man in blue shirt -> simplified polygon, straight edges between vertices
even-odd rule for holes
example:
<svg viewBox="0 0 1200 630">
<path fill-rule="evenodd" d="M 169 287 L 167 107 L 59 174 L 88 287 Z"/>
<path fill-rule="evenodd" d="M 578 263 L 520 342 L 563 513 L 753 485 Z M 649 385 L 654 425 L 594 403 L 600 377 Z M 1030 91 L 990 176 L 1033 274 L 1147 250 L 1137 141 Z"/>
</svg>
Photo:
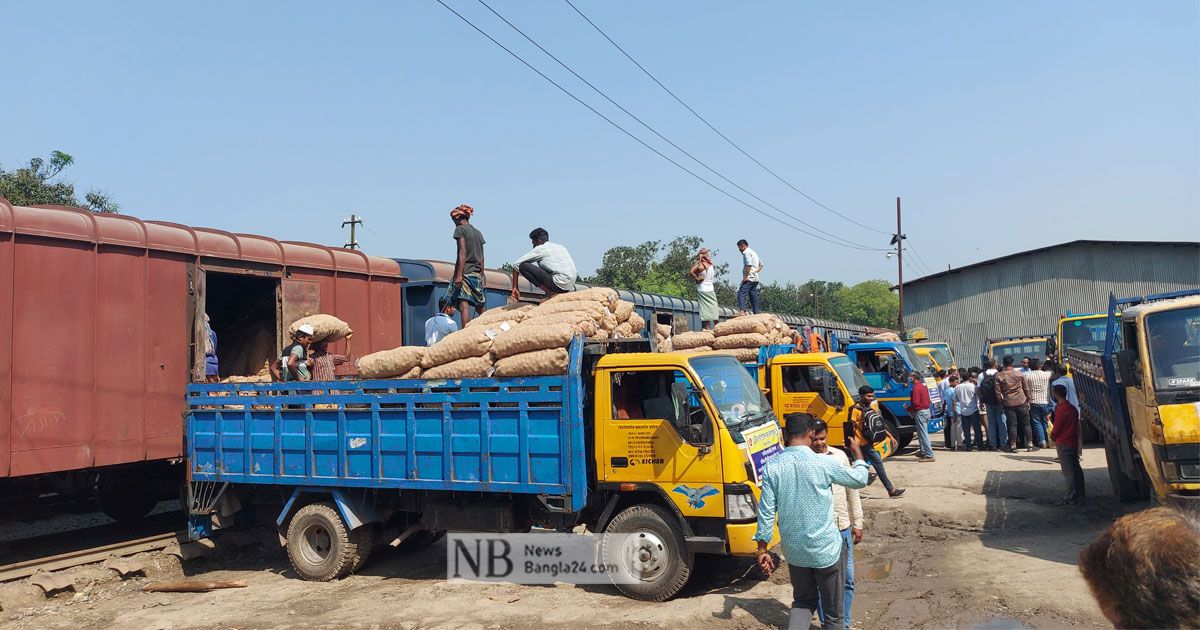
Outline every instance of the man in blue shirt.
<svg viewBox="0 0 1200 630">
<path fill-rule="evenodd" d="M 458 330 L 458 323 L 453 319 L 456 309 L 451 305 L 449 296 L 443 295 L 438 302 L 439 312 L 425 322 L 425 340 L 427 346 L 431 346 L 444 337 Z"/>
<path fill-rule="evenodd" d="M 868 468 L 856 439 L 846 443 L 854 462 L 851 468 L 845 468 L 833 458 L 817 454 L 811 448 L 817 419 L 805 412 L 785 415 L 787 447 L 767 464 L 763 477 L 757 529 L 754 539 L 758 541 L 758 564 L 767 573 L 774 571 L 775 563 L 767 549 L 778 517 L 782 551 L 788 565 L 794 593 L 788 628 L 808 629 L 819 598 L 828 604 L 825 609 L 827 627 L 840 628 L 844 626 L 844 544 L 835 521 L 832 488 L 834 484 L 854 489 L 866 487 L 868 480 Z"/>
</svg>

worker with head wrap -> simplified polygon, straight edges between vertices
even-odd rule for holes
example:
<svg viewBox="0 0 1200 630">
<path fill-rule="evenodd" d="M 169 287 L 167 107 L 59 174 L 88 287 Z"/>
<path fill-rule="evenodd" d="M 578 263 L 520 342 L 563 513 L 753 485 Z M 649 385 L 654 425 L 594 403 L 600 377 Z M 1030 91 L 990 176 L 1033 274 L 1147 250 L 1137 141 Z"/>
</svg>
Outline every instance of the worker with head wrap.
<svg viewBox="0 0 1200 630">
<path fill-rule="evenodd" d="M 454 273 L 449 292 L 450 304 L 457 308 L 463 327 L 472 319 L 472 309 L 476 315 L 482 313 L 486 308 L 483 279 L 485 239 L 481 232 L 469 222 L 475 210 L 470 206 L 463 204 L 451 210 L 450 215 L 455 227 L 453 235 L 457 245 Z"/>
</svg>

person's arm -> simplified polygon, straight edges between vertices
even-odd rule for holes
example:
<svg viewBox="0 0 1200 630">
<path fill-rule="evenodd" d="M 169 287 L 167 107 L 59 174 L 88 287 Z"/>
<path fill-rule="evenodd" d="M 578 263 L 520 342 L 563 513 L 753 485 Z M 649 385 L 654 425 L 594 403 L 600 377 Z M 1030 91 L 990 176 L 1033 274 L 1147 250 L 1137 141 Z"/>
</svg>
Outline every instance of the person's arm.
<svg viewBox="0 0 1200 630">
<path fill-rule="evenodd" d="M 697 261 L 689 270 L 689 274 L 694 281 L 698 283 L 702 281 L 703 277 L 702 272 L 703 268 L 701 264 Z"/>
<path fill-rule="evenodd" d="M 457 251 L 452 284 L 457 285 L 463 282 L 463 274 L 466 258 L 466 241 L 465 237 L 459 236 L 456 230 L 456 246 Z"/>
<path fill-rule="evenodd" d="M 1021 380 L 1022 390 L 1027 404 L 1032 402 L 1027 378 L 1022 377 Z"/>
<path fill-rule="evenodd" d="M 512 272 L 512 289 L 510 295 L 513 301 L 519 301 L 521 296 L 520 294 L 519 279 L 519 270 L 517 265 L 514 265 Z"/>
<path fill-rule="evenodd" d="M 330 355 L 335 366 L 344 364 L 348 361 L 348 357 L 344 355 L 336 354 Z"/>
<path fill-rule="evenodd" d="M 856 459 L 850 468 L 846 468 L 836 461 L 830 459 L 825 464 L 828 479 L 834 484 L 853 489 L 860 489 L 866 487 L 869 477 L 868 466 L 863 459 L 861 448 L 855 441 L 849 445 Z"/>
<path fill-rule="evenodd" d="M 845 488 L 852 532 L 853 543 L 857 544 L 862 541 L 863 518 L 863 513 L 860 494 L 858 490 L 855 489 Z"/>
<path fill-rule="evenodd" d="M 542 245 L 538 245 L 522 256 L 517 259 L 513 264 L 516 267 L 525 262 L 539 262 L 545 255 L 545 249 Z"/>
<path fill-rule="evenodd" d="M 282 362 L 280 358 L 276 358 L 270 363 L 269 370 L 274 381 L 283 381 L 283 376 L 281 370 L 282 366 Z"/>
<path fill-rule="evenodd" d="M 288 376 L 298 375 L 298 357 L 293 351 L 289 356 L 287 364 Z"/>
<path fill-rule="evenodd" d="M 776 500 L 773 475 L 772 477 L 769 470 L 764 472 L 758 509 L 758 525 L 754 538 L 757 542 L 757 562 L 764 572 L 769 573 L 774 569 L 774 563 L 767 551 L 773 536 L 776 518 Z"/>
</svg>

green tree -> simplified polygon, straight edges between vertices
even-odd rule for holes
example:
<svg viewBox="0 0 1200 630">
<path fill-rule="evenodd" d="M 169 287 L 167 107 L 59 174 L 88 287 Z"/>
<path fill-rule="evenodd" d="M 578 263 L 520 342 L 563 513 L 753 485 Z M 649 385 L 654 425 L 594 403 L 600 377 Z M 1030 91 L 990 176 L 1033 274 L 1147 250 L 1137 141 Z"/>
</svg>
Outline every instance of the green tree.
<svg viewBox="0 0 1200 630">
<path fill-rule="evenodd" d="M 885 280 L 867 280 L 850 287 L 842 287 L 838 292 L 839 307 L 838 316 L 829 318 L 865 325 L 890 328 L 897 326 L 899 310 L 898 296 L 892 291 L 890 283 Z"/>
<path fill-rule="evenodd" d="M 695 253 L 703 244 L 703 240 L 696 236 L 680 236 L 666 243 L 662 241 L 648 241 L 634 246 L 619 246 L 608 249 L 603 255 L 601 265 L 592 276 L 583 278 L 584 282 L 588 284 L 655 293 L 687 298 L 694 297 L 694 283 L 687 273 L 695 259 Z M 721 278 L 728 273 L 728 265 L 717 265 L 717 277 Z"/>
<path fill-rule="evenodd" d="M 8 172 L 0 164 L 0 195 L 15 205 L 62 205 L 88 208 L 94 212 L 105 213 L 117 213 L 120 207 L 108 194 L 94 189 L 86 193 L 83 203 L 76 196 L 74 183 L 70 182 L 52 180 L 75 162 L 73 157 L 61 151 L 53 151 L 48 161 L 38 157 L 32 158 L 27 165 Z"/>
</svg>

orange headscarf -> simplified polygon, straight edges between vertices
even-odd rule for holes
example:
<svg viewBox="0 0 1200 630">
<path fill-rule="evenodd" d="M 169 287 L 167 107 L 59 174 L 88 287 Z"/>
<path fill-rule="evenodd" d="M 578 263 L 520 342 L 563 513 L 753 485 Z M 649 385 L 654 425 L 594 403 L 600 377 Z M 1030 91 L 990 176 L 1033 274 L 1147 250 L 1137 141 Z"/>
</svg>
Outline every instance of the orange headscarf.
<svg viewBox="0 0 1200 630">
<path fill-rule="evenodd" d="M 460 218 L 465 218 L 469 219 L 473 214 L 474 210 L 471 206 L 463 204 L 450 211 L 450 215 L 453 220 L 456 220 Z"/>
</svg>

